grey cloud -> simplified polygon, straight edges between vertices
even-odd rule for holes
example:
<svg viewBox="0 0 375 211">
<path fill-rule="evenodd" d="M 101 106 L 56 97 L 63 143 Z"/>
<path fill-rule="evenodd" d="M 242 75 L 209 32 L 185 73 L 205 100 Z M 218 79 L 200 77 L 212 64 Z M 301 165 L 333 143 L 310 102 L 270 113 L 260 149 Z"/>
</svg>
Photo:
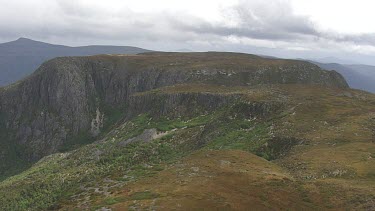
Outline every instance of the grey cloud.
<svg viewBox="0 0 375 211">
<path fill-rule="evenodd" d="M 57 40 L 61 43 L 87 44 L 100 43 L 135 45 L 147 48 L 162 49 L 193 48 L 194 50 L 207 49 L 223 50 L 232 49 L 230 46 L 238 48 L 238 45 L 228 40 L 229 36 L 274 42 L 279 41 L 283 43 L 280 47 L 287 49 L 296 49 L 303 47 L 314 50 L 319 50 L 325 48 L 335 48 L 342 43 L 353 43 L 353 45 L 363 45 L 375 47 L 375 34 L 365 34 L 353 35 L 322 31 L 308 17 L 294 14 L 292 7 L 287 0 L 241 0 L 237 6 L 222 9 L 222 15 L 226 21 L 209 21 L 181 12 L 177 14 L 172 11 L 167 11 L 151 13 L 141 13 L 133 11 L 126 7 L 118 8 L 113 11 L 76 0 L 52 0 L 48 1 L 36 0 L 41 4 L 47 4 L 48 9 L 33 11 L 33 7 L 22 9 L 29 12 L 17 14 L 13 17 L 11 12 L 0 9 L 0 39 L 8 39 L 23 36 L 47 41 Z M 253 48 L 250 43 L 248 48 Z"/>
<path fill-rule="evenodd" d="M 329 40 L 333 40 L 337 42 L 348 42 L 360 45 L 366 45 L 375 46 L 375 33 L 357 34 L 348 35 L 348 34 L 327 33 L 326 33 L 322 33 L 322 37 L 326 38 Z"/>
<path fill-rule="evenodd" d="M 280 0 L 264 1 L 256 0 L 250 1 L 242 1 L 236 6 L 232 8 L 228 8 L 224 13 L 230 13 L 229 19 L 233 19 L 239 23 L 235 25 L 226 25 L 222 23 L 212 23 L 201 19 L 194 22 L 182 20 L 174 20 L 172 24 L 177 28 L 183 31 L 193 32 L 199 34 L 208 34 L 220 36 L 234 36 L 254 39 L 275 41 L 300 42 L 316 42 L 319 40 L 331 41 L 340 43 L 347 42 L 357 45 L 366 45 L 375 46 L 375 34 L 371 33 L 367 34 L 341 34 L 333 32 L 321 31 L 308 17 L 294 14 L 291 6 L 288 1 Z"/>
<path fill-rule="evenodd" d="M 236 6 L 223 12 L 232 14 L 228 18 L 238 22 L 235 26 L 222 25 L 224 23 L 214 23 L 206 22 L 202 20 L 197 23 L 193 23 L 175 22 L 174 25 L 184 30 L 193 31 L 197 33 L 216 34 L 222 36 L 232 36 L 247 37 L 255 39 L 272 40 L 283 40 L 283 41 L 300 39 L 308 37 L 313 37 L 319 35 L 312 21 L 310 21 L 308 17 L 295 15 L 290 5 L 285 1 L 275 0 L 277 1 L 243 1 Z"/>
</svg>

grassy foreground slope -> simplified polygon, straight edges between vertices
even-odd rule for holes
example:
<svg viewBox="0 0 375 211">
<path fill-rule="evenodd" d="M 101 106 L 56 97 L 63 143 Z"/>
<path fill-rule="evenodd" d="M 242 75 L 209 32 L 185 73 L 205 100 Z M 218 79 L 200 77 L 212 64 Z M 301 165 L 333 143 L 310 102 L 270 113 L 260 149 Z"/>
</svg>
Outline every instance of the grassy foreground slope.
<svg viewBox="0 0 375 211">
<path fill-rule="evenodd" d="M 173 86 L 136 94 L 138 97 L 153 96 L 151 99 L 168 96 L 201 94 L 205 96 L 236 97 L 233 101 L 214 110 L 204 109 L 196 101 L 198 110 L 191 109 L 182 116 L 174 114 L 160 116 L 153 113 L 140 114 L 129 121 L 125 120 L 118 122 L 108 134 L 104 135 L 94 143 L 66 153 L 58 153 L 44 158 L 27 171 L 12 177 L 0 183 L 0 210 L 65 210 L 84 209 L 93 210 L 108 208 L 115 210 L 134 209 L 206 209 L 210 210 L 225 209 L 300 210 L 333 209 L 371 210 L 375 208 L 375 96 L 364 92 L 346 89 L 323 88 L 318 86 L 294 85 L 280 85 L 249 87 L 225 87 L 212 85 L 190 84 Z M 181 104 L 180 110 L 186 111 Z"/>
</svg>

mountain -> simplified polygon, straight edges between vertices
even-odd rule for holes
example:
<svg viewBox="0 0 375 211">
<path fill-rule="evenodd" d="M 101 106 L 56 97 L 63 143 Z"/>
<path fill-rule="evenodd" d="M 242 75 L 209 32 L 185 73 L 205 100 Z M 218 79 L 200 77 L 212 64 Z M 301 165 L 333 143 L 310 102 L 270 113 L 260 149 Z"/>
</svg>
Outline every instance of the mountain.
<svg viewBox="0 0 375 211">
<path fill-rule="evenodd" d="M 362 65 L 359 64 L 355 65 L 346 65 L 361 74 L 365 76 L 369 77 L 373 79 L 375 79 L 375 66 L 367 65 Z"/>
<path fill-rule="evenodd" d="M 334 57 L 325 57 L 323 58 L 319 58 L 309 59 L 320 63 L 330 63 L 343 64 L 348 65 L 352 64 L 356 64 L 359 63 L 354 61 L 342 59 Z"/>
<path fill-rule="evenodd" d="M 375 162 L 375 95 L 363 91 L 350 89 L 344 78 L 338 72 L 324 70 L 313 64 L 305 61 L 273 59 L 246 54 L 213 52 L 203 53 L 167 53 L 154 52 L 135 55 L 104 55 L 84 57 L 59 57 L 44 63 L 30 76 L 14 84 L 0 89 L 0 153 L 1 159 L 0 210 L 111 210 L 226 209 L 245 210 L 251 208 L 258 210 L 313 210 L 332 209 L 371 210 L 375 205 Z"/>
<path fill-rule="evenodd" d="M 347 81 L 350 87 L 367 91 L 374 93 L 375 93 L 375 66 L 363 65 L 348 65 L 333 63 L 329 63 L 327 64 L 323 63 L 313 62 L 323 69 L 332 70 L 334 70 L 342 74 Z"/>
<path fill-rule="evenodd" d="M 68 140 L 74 143 L 81 139 L 87 138 L 98 135 L 102 127 L 107 127 L 103 114 L 107 117 L 107 121 L 113 122 L 112 118 L 118 118 L 115 114 L 124 112 L 123 107 L 133 108 L 128 104 L 133 100 L 132 95 L 136 92 L 142 92 L 161 87 L 184 83 L 203 83 L 233 86 L 241 86 L 262 84 L 295 83 L 318 84 L 337 87 L 347 87 L 345 80 L 337 73 L 333 71 L 324 71 L 312 64 L 298 61 L 265 59 L 254 55 L 223 53 L 154 53 L 128 56 L 124 55 L 80 57 L 63 57 L 53 59 L 45 63 L 31 76 L 21 81 L 4 88 L 0 93 L 0 101 L 2 122 L 8 132 L 6 137 L 2 137 L 3 142 L 15 144 L 15 146 L 3 146 L 7 153 L 13 152 L 13 157 L 18 154 L 22 154 L 17 159 L 28 161 L 35 161 L 46 155 L 56 152 L 65 145 Z M 26 145 L 28 147 L 20 153 L 18 149 L 23 149 Z M 145 106 L 140 106 L 133 109 L 139 109 Z M 7 162 L 2 163 L 4 169 Z M 136 112 L 126 112 L 131 114 Z"/>
<path fill-rule="evenodd" d="M 0 44 L 0 86 L 8 85 L 27 76 L 44 62 L 55 57 L 68 56 L 80 56 L 102 54 L 135 54 L 144 52 L 148 52 L 148 50 L 127 46 L 98 46 L 100 45 L 93 46 L 71 47 L 60 45 L 55 45 L 32 40 L 25 38 L 21 38 L 15 41 Z"/>
</svg>

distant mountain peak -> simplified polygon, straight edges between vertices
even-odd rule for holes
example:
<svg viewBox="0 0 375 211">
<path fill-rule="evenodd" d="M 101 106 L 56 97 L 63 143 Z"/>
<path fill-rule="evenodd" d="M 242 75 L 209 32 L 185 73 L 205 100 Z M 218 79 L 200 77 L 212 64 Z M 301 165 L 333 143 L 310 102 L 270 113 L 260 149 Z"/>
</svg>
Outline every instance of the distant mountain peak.
<svg viewBox="0 0 375 211">
<path fill-rule="evenodd" d="M 39 46 L 52 45 L 44 42 L 38 41 L 23 37 L 21 37 L 16 40 L 5 43 L 0 44 L 0 45 L 13 46 L 17 46 L 19 47 L 24 46 L 26 47 Z"/>
<path fill-rule="evenodd" d="M 19 38 L 15 41 L 35 41 L 33 40 L 28 38 L 22 37 Z"/>
<path fill-rule="evenodd" d="M 21 37 L 16 40 L 12 42 L 14 43 L 43 43 L 45 42 L 38 41 L 23 37 Z M 46 42 L 45 44 L 47 44 Z"/>
</svg>

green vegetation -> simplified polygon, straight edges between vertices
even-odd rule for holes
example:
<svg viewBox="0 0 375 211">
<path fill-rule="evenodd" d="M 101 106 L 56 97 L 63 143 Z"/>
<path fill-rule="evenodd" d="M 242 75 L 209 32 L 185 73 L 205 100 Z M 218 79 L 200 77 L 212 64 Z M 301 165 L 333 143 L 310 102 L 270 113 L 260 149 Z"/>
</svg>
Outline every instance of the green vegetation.
<svg viewBox="0 0 375 211">
<path fill-rule="evenodd" d="M 112 126 L 123 118 L 125 113 L 124 112 L 125 108 L 114 108 L 104 104 L 103 102 L 103 111 L 105 115 L 104 126 L 103 131 L 105 132 L 109 132 Z"/>
<path fill-rule="evenodd" d="M 116 198 L 112 197 L 109 197 L 104 200 L 105 205 L 111 205 L 121 202 L 125 200 L 123 197 L 114 197 Z"/>
<path fill-rule="evenodd" d="M 139 192 L 133 193 L 130 197 L 131 200 L 144 200 L 157 198 L 161 195 L 154 193 L 153 193 L 149 191 L 145 191 L 143 192 Z"/>
<path fill-rule="evenodd" d="M 244 120 L 241 121 L 237 121 L 226 124 L 221 127 L 219 127 L 220 135 L 212 140 L 208 145 L 209 148 L 216 149 L 237 149 L 254 152 L 261 146 L 266 143 L 269 138 L 269 127 L 265 124 L 260 123 L 260 124 Z"/>
<path fill-rule="evenodd" d="M 80 132 L 78 135 L 71 139 L 70 139 L 61 146 L 59 151 L 62 152 L 67 152 L 78 148 L 85 145 L 92 143 L 95 139 L 93 137 L 92 138 L 88 132 Z"/>
<path fill-rule="evenodd" d="M 0 166 L 0 182 L 10 176 L 15 174 L 20 173 L 25 170 L 31 166 L 31 164 L 23 159 L 22 160 L 23 154 L 21 153 L 25 151 L 25 146 L 21 146 L 17 144 L 8 137 L 8 131 L 7 131 L 0 126 L 0 149 L 2 149 L 4 153 L 0 155 L 1 159 Z M 13 166 L 10 169 L 9 166 Z"/>
</svg>

